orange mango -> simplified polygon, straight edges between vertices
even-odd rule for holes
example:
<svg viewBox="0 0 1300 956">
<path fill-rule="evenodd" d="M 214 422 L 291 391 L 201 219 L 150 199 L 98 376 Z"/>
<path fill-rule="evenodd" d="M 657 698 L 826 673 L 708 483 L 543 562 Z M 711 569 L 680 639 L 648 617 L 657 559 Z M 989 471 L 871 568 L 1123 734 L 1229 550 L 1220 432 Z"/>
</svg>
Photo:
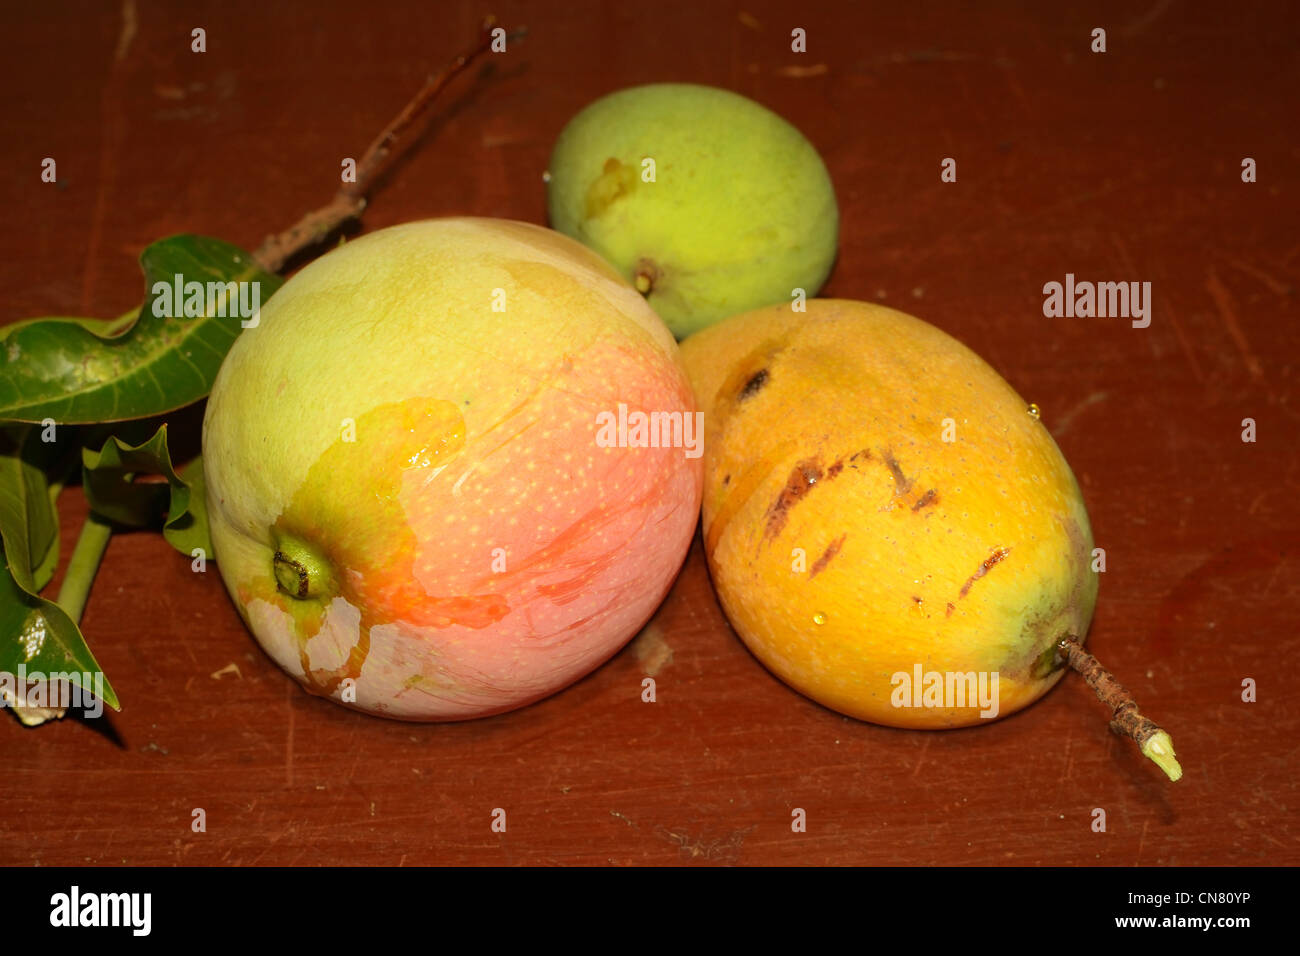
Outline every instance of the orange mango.
<svg viewBox="0 0 1300 956">
<path fill-rule="evenodd" d="M 979 356 L 940 329 L 896 310 L 854 301 L 810 300 L 804 313 L 784 304 L 736 316 L 686 339 L 681 352 L 705 418 L 703 530 L 709 568 L 724 611 L 740 637 L 765 666 L 796 690 L 843 714 L 885 725 L 935 729 L 970 725 L 1008 715 L 1040 698 L 1064 673 L 1055 646 L 1065 634 L 1084 639 L 1098 594 L 1090 526 L 1078 483 L 1036 411 Z"/>
</svg>

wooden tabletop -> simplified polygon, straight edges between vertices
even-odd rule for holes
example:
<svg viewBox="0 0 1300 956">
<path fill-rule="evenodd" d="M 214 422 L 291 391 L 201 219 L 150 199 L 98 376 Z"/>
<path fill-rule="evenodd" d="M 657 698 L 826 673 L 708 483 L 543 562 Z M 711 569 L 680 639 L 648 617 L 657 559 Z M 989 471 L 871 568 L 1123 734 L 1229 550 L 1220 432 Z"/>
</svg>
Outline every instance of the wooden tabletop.
<svg viewBox="0 0 1300 956">
<path fill-rule="evenodd" d="M 124 705 L 120 713 L 26 729 L 7 714 L 0 722 L 0 864 L 1294 864 L 1300 861 L 1297 792 L 1300 480 L 1296 285 L 1300 282 L 1296 6 L 1106 2 L 1087 12 L 1049 5 L 696 3 L 451 2 L 181 5 L 131 0 L 118 4 L 26 4 L 7 11 L 0 147 L 7 226 L 0 237 L 0 320 L 46 315 L 119 316 L 142 299 L 139 251 L 172 232 L 206 233 L 250 248 L 330 198 L 343 156 L 356 156 L 432 71 L 466 45 L 486 12 L 529 35 L 448 90 L 428 135 L 375 193 L 363 229 L 453 213 L 546 221 L 541 174 L 563 123 L 593 97 L 638 82 L 688 79 L 753 96 L 797 124 L 825 156 L 842 206 L 840 258 L 824 295 L 883 302 L 931 321 L 968 343 L 1034 403 L 1078 476 L 1107 565 L 1089 644 L 1173 737 L 1186 775 L 1175 784 L 1108 728 L 1104 708 L 1073 675 L 1028 710 L 978 729 L 906 732 L 848 720 L 794 693 L 763 669 L 728 627 L 712 593 L 698 539 L 670 596 L 641 638 L 579 684 L 520 712 L 456 725 L 409 725 L 366 716 L 307 695 L 256 647 L 213 570 L 199 575 L 155 533 L 114 536 L 82 625 Z M 1152 283 L 1152 322 L 1043 316 L 1043 285 L 1066 277 Z M 86 510 L 75 487 L 59 501 L 65 557 Z M 641 677 L 654 672 L 658 702 L 641 702 Z M 57 159 L 58 184 L 40 182 L 41 158 Z M 944 157 L 957 160 L 957 183 L 939 181 Z M 190 52 L 193 28 L 206 29 L 207 53 Z M 793 28 L 807 30 L 807 53 L 791 52 Z M 793 809 L 806 810 L 807 833 L 791 832 Z M 1106 29 L 1106 53 L 1090 51 L 1095 27 Z M 493 809 L 506 810 L 507 832 L 492 832 Z M 1257 161 L 1257 182 L 1242 182 L 1245 157 Z M 207 832 L 192 832 L 194 808 L 206 811 Z M 1241 440 L 1245 418 L 1256 422 L 1257 441 Z M 1106 810 L 1106 832 L 1092 830 L 1095 808 Z M 193 411 L 172 426 L 197 432 Z"/>
</svg>

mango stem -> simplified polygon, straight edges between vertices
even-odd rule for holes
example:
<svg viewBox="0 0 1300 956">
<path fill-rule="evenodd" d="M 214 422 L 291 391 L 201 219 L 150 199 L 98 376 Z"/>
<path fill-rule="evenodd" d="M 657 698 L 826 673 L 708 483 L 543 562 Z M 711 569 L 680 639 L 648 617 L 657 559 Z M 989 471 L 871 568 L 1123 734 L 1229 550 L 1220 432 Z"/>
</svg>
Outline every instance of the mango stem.
<svg viewBox="0 0 1300 956">
<path fill-rule="evenodd" d="M 336 589 L 333 572 L 328 560 L 309 544 L 295 536 L 281 535 L 278 540 L 272 566 L 278 589 L 289 596 L 298 599 L 315 599 L 332 594 Z"/>
<path fill-rule="evenodd" d="M 1168 733 L 1140 712 L 1134 696 L 1114 678 L 1106 668 L 1070 634 L 1058 641 L 1057 649 L 1064 662 L 1080 674 L 1102 702 L 1112 709 L 1111 730 L 1117 733 L 1131 738 L 1137 743 L 1142 753 L 1158 765 L 1173 782 L 1182 777 L 1182 769 L 1177 760 L 1171 738 Z"/>
<path fill-rule="evenodd" d="M 57 596 L 56 601 L 74 622 L 79 623 L 86 606 L 93 582 L 108 546 L 112 531 L 110 523 L 92 512 L 88 514 L 77 540 Z"/>
</svg>

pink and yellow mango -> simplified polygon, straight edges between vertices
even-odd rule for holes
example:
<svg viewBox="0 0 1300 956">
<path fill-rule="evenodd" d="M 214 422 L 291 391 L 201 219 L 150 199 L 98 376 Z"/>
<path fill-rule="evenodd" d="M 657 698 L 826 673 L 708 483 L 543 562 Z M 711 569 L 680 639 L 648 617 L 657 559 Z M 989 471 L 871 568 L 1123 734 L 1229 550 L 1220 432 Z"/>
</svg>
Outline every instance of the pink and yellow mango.
<svg viewBox="0 0 1300 956">
<path fill-rule="evenodd" d="M 214 385 L 204 424 L 204 456 L 213 544 L 220 572 L 246 623 L 268 654 L 310 691 L 367 712 L 408 720 L 459 720 L 512 710 L 554 693 L 603 663 L 637 632 L 662 600 L 683 560 L 697 521 L 702 482 L 701 458 L 685 446 L 647 447 L 642 433 L 619 445 L 601 425 L 625 407 L 692 426 L 696 406 L 672 336 L 639 295 L 594 254 L 557 233 L 527 224 L 487 219 L 443 219 L 392 227 L 349 243 L 305 267 L 271 298 L 231 350 Z"/>
</svg>

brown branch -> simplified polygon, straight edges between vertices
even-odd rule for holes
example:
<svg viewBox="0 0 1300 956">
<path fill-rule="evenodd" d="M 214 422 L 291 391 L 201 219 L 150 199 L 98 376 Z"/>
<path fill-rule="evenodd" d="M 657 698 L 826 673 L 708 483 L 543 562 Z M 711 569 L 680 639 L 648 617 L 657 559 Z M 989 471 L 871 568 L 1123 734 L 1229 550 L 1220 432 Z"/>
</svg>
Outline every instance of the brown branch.
<svg viewBox="0 0 1300 956">
<path fill-rule="evenodd" d="M 356 182 L 345 182 L 328 204 L 305 215 L 290 228 L 276 235 L 268 236 L 255 253 L 259 265 L 268 272 L 278 272 L 294 254 L 322 241 L 348 220 L 359 217 L 367 205 L 367 193 L 377 178 L 400 152 L 393 147 L 408 145 L 400 141 L 446 86 L 476 60 L 490 49 L 496 18 L 489 16 L 484 20 L 475 44 L 430 77 L 419 92 L 369 146 L 356 166 Z M 507 39 L 523 37 L 523 31 L 518 31 Z"/>
<path fill-rule="evenodd" d="M 1100 700 L 1112 710 L 1111 729 L 1116 733 L 1130 738 L 1136 742 L 1143 753 L 1159 765 L 1173 781 L 1179 779 L 1183 773 L 1176 759 L 1170 737 L 1158 724 L 1141 714 L 1134 696 L 1114 678 L 1108 670 L 1071 635 L 1063 638 L 1057 644 L 1058 653 L 1071 668 L 1078 672 L 1097 695 Z"/>
</svg>

